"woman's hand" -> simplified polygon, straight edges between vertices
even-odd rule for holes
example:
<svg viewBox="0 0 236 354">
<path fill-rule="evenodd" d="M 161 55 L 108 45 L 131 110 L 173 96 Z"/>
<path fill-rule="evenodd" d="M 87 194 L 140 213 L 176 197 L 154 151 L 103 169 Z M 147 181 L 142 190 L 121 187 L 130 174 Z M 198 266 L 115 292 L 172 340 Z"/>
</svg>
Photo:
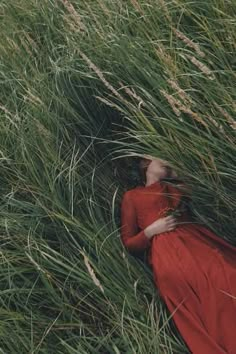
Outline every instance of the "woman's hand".
<svg viewBox="0 0 236 354">
<path fill-rule="evenodd" d="M 169 216 L 158 219 L 144 229 L 144 234 L 145 232 L 146 237 L 151 238 L 155 235 L 158 234 L 174 230 L 177 224 L 176 218 L 174 216 L 170 215 Z"/>
</svg>

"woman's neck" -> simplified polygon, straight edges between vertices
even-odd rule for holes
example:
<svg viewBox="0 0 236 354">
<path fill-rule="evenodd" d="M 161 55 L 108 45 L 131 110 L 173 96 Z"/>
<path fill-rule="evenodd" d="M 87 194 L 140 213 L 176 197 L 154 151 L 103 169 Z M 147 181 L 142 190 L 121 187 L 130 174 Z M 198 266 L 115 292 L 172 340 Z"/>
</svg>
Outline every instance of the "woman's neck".
<svg viewBox="0 0 236 354">
<path fill-rule="evenodd" d="M 151 178 L 147 178 L 146 181 L 145 185 L 146 187 L 156 182 L 159 182 L 161 180 L 159 178 L 155 177 L 149 177 Z"/>
</svg>

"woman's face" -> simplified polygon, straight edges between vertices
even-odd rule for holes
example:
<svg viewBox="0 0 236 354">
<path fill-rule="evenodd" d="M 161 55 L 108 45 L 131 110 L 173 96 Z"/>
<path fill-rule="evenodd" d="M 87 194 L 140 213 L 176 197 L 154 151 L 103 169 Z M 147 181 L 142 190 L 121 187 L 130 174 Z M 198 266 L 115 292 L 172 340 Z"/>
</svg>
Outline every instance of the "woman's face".
<svg viewBox="0 0 236 354">
<path fill-rule="evenodd" d="M 145 157 L 142 161 L 142 165 L 147 168 L 146 173 L 147 174 L 152 175 L 160 179 L 170 177 L 172 169 L 171 168 L 168 162 L 162 159 L 158 158 L 149 157 Z"/>
</svg>

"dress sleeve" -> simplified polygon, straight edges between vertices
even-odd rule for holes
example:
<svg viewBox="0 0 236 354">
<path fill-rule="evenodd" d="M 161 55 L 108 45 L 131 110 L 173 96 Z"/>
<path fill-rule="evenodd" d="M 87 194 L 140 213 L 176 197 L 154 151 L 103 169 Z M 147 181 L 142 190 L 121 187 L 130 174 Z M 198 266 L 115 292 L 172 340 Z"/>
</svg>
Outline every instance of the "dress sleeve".
<svg viewBox="0 0 236 354">
<path fill-rule="evenodd" d="M 121 206 L 121 239 L 123 244 L 127 249 L 131 251 L 138 252 L 146 249 L 151 245 L 151 240 L 145 235 L 144 230 L 139 230 L 137 223 L 137 218 L 135 208 L 133 202 L 131 198 L 130 193 L 125 192 L 122 199 Z"/>
</svg>

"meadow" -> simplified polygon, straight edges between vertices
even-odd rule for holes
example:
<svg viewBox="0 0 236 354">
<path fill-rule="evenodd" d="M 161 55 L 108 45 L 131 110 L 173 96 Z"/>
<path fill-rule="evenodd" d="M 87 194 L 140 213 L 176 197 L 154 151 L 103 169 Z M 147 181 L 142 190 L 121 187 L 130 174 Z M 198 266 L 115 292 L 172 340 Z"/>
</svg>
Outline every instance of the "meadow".
<svg viewBox="0 0 236 354">
<path fill-rule="evenodd" d="M 192 208 L 197 218 L 215 231 L 217 235 L 236 245 L 236 190 L 235 118 L 236 104 L 236 2 L 232 0 L 185 1 L 181 0 L 10 0 L 2 0 L 0 6 L 0 81 L 0 246 L 0 353 L 18 354 L 154 354 L 189 353 L 154 285 L 151 272 L 144 262 L 129 254 L 120 241 L 120 222 L 119 209 L 122 193 L 136 182 L 129 156 L 147 154 L 167 159 L 192 188 Z"/>
</svg>

